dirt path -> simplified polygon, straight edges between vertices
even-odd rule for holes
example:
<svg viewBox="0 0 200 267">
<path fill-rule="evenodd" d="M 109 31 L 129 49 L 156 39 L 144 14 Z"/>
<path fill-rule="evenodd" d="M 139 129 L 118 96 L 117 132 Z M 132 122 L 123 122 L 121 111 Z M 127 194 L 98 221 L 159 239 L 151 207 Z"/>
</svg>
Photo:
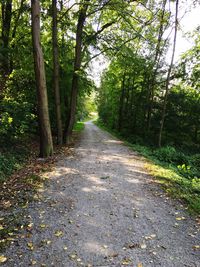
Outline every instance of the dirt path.
<svg viewBox="0 0 200 267">
<path fill-rule="evenodd" d="M 193 245 L 199 245 L 200 241 L 195 224 L 184 211 L 182 206 L 168 199 L 156 185 L 151 182 L 151 178 L 146 174 L 143 168 L 144 163 L 140 157 L 109 134 L 101 130 L 90 122 L 87 123 L 80 142 L 74 150 L 73 156 L 64 159 L 57 163 L 56 170 L 50 174 L 50 180 L 45 190 L 41 192 L 42 200 L 34 202 L 27 208 L 28 216 L 32 224 L 30 232 L 25 231 L 18 243 L 14 242 L 5 254 L 9 259 L 3 266 L 21 266 L 26 267 L 31 265 L 38 266 L 72 267 L 79 266 L 117 266 L 141 267 L 158 266 L 165 267 L 200 266 L 200 258 L 199 251 L 193 249 Z M 177 217 L 182 219 L 177 221 Z"/>
</svg>

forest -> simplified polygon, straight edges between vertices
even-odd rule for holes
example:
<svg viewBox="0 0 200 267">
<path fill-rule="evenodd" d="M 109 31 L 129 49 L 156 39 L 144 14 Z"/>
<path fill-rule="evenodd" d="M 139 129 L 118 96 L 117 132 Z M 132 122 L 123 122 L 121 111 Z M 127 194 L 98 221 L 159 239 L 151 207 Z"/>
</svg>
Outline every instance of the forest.
<svg viewBox="0 0 200 267">
<path fill-rule="evenodd" d="M 15 0 L 0 0 L 0 7 L 0 251 L 0 264 L 12 264 L 4 266 L 125 266 L 198 266 L 200 211 L 200 23 L 191 31 L 186 31 L 183 24 L 184 18 L 200 7 L 199 0 Z M 182 43 L 183 52 L 179 51 L 181 34 L 190 44 L 186 50 L 186 43 Z"/>
<path fill-rule="evenodd" d="M 200 78 L 200 35 L 198 26 L 193 32 L 187 33 L 187 38 L 191 40 L 192 47 L 182 54 L 179 60 L 175 60 L 177 36 L 182 30 L 181 19 L 188 12 L 199 5 L 198 1 L 191 1 L 189 7 L 185 0 L 140 0 L 91 0 L 74 1 L 70 0 L 31 0 L 3 0 L 0 4 L 0 162 L 0 180 L 3 181 L 16 170 L 20 169 L 24 162 L 35 149 L 39 149 L 38 155 L 43 158 L 53 155 L 54 147 L 70 144 L 73 128 L 76 122 L 86 120 L 90 112 L 98 110 L 99 118 L 97 124 L 108 129 L 118 136 L 132 144 L 136 150 L 148 157 L 153 158 L 175 170 L 184 179 L 184 186 L 188 187 L 192 195 L 197 197 L 200 189 L 199 177 L 200 169 L 200 96 L 199 92 Z M 108 65 L 101 74 L 101 81 L 99 86 L 92 75 L 95 61 L 98 61 L 99 56 L 104 58 Z"/>
</svg>

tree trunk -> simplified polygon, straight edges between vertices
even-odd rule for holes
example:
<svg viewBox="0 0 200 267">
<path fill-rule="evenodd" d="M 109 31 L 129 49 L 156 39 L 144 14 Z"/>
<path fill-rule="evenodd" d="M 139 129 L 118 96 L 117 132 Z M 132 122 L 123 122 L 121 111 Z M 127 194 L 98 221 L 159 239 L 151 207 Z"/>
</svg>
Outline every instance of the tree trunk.
<svg viewBox="0 0 200 267">
<path fill-rule="evenodd" d="M 122 80 L 121 87 L 121 91 L 119 105 L 119 110 L 118 125 L 118 131 L 121 132 L 122 124 L 123 114 L 124 104 L 125 88 L 125 75 L 124 73 Z"/>
<path fill-rule="evenodd" d="M 12 0 L 5 0 L 7 1 L 2 1 L 1 6 L 2 25 L 1 29 L 2 43 L 2 47 L 4 52 L 3 55 L 3 61 L 0 66 L 0 75 L 1 73 L 0 82 L 0 99 L 2 96 L 2 94 L 4 90 L 7 78 L 10 73 L 9 55 L 9 51 L 10 31 L 11 27 L 12 11 Z"/>
<path fill-rule="evenodd" d="M 74 68 L 72 82 L 71 92 L 70 107 L 68 119 L 67 118 L 64 134 L 64 142 L 69 143 L 70 141 L 74 123 L 75 121 L 75 117 L 77 101 L 78 92 L 79 72 L 81 66 L 82 46 L 82 39 L 84 24 L 86 19 L 86 15 L 88 7 L 90 0 L 84 0 L 80 5 L 78 21 L 77 26 L 76 36 L 75 57 Z"/>
<path fill-rule="evenodd" d="M 161 118 L 159 134 L 158 139 L 158 146 L 161 147 L 162 141 L 162 134 L 165 120 L 166 112 L 167 101 L 169 92 L 169 89 L 170 77 L 173 65 L 175 52 L 176 44 L 177 35 L 178 27 L 178 14 L 179 0 L 176 0 L 176 6 L 175 21 L 175 25 L 174 36 L 173 45 L 171 61 L 169 67 L 167 75 L 166 83 L 165 88 L 165 92 L 163 106 Z"/>
<path fill-rule="evenodd" d="M 57 133 L 57 143 L 62 146 L 63 140 L 62 127 L 61 108 L 60 94 L 59 81 L 59 55 L 58 51 L 57 28 L 57 0 L 52 0 L 53 22 L 52 20 L 52 29 L 53 49 L 53 79 L 54 87 L 55 101 L 56 113 Z"/>
<path fill-rule="evenodd" d="M 19 25 L 19 21 L 21 16 L 23 13 L 23 9 L 25 2 L 25 0 L 21 0 L 17 14 L 13 24 L 14 24 L 13 26 L 12 33 L 11 38 L 12 36 L 12 42 L 11 46 L 12 50 L 16 47 L 17 43 L 16 44 L 15 39 L 17 31 Z M 10 57 L 10 61 L 9 64 L 10 68 L 9 69 L 10 73 L 12 73 L 14 67 L 13 60 L 13 56 L 11 53 Z"/>
<path fill-rule="evenodd" d="M 158 71 L 159 65 L 159 61 L 161 53 L 161 43 L 164 31 L 164 24 L 165 8 L 167 0 L 163 0 L 161 17 L 160 20 L 160 26 L 159 30 L 157 43 L 156 47 L 156 51 L 154 60 L 155 68 L 152 75 L 150 79 L 149 86 L 149 102 L 147 114 L 147 132 L 149 132 L 151 125 L 151 121 L 153 105 L 154 95 L 154 89 L 156 80 L 156 76 Z"/>
<path fill-rule="evenodd" d="M 53 151 L 53 145 L 50 124 L 48 106 L 48 101 L 46 85 L 46 81 L 44 63 L 43 54 L 40 41 L 40 0 L 31 0 L 32 25 L 32 32 L 33 50 L 35 73 L 37 90 L 38 108 L 38 114 L 40 134 L 40 157 L 46 157 L 52 155 Z"/>
</svg>

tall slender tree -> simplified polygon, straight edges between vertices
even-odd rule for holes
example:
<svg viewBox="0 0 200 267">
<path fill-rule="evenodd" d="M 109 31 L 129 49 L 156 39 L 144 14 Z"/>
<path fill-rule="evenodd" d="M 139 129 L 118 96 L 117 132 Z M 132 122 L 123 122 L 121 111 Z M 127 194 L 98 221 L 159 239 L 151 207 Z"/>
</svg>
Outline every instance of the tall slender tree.
<svg viewBox="0 0 200 267">
<path fill-rule="evenodd" d="M 87 11 L 90 1 L 91 0 L 82 0 L 80 4 L 78 20 L 76 34 L 75 58 L 74 63 L 74 69 L 73 74 L 71 91 L 70 106 L 69 115 L 67 119 L 66 125 L 64 133 L 64 142 L 69 144 L 71 136 L 75 119 L 76 108 L 77 102 L 78 91 L 79 73 L 81 67 L 82 53 L 82 46 L 83 32 L 84 24 L 86 19 Z"/>
<path fill-rule="evenodd" d="M 40 0 L 31 0 L 32 27 L 32 32 L 33 50 L 34 60 L 35 74 L 37 90 L 38 108 L 38 114 L 40 134 L 40 157 L 46 157 L 52 155 L 53 151 L 53 145 L 51 131 L 49 115 L 48 106 L 48 101 L 46 85 L 45 69 L 44 64 L 43 54 L 40 41 Z"/>
<path fill-rule="evenodd" d="M 160 57 L 162 53 L 162 45 L 161 45 L 164 32 L 165 29 L 164 28 L 166 22 L 165 21 L 166 6 L 167 0 L 163 0 L 162 5 L 160 20 L 160 24 L 159 29 L 157 42 L 155 50 L 155 54 L 153 62 L 154 64 L 154 70 L 150 78 L 149 85 L 149 102 L 147 114 L 147 132 L 150 130 L 151 124 L 152 111 L 153 107 L 154 91 L 155 86 L 156 78 L 158 71 L 160 61 Z"/>
<path fill-rule="evenodd" d="M 162 111 L 161 115 L 161 119 L 159 132 L 158 141 L 158 146 L 161 147 L 162 139 L 162 134 L 165 120 L 167 103 L 169 91 L 170 79 L 173 66 L 174 60 L 175 51 L 176 47 L 176 43 L 178 27 L 178 16 L 179 4 L 179 0 L 176 0 L 176 4 L 175 19 L 175 23 L 174 36 L 173 43 L 171 61 L 168 70 L 167 77 L 165 85 L 165 93 L 164 98 Z"/>
<path fill-rule="evenodd" d="M 53 79 L 54 87 L 55 101 L 56 113 L 57 133 L 57 142 L 60 146 L 63 142 L 62 126 L 61 107 L 60 91 L 59 84 L 59 57 L 58 46 L 57 31 L 58 33 L 57 24 L 57 0 L 52 0 L 52 13 L 53 17 L 52 24 L 52 29 L 53 49 Z"/>
</svg>

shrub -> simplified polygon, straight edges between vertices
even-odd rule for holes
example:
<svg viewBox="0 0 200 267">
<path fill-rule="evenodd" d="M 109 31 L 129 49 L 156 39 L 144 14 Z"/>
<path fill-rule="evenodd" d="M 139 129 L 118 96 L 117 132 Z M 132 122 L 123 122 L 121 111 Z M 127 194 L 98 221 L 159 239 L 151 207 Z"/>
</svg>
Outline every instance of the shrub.
<svg viewBox="0 0 200 267">
<path fill-rule="evenodd" d="M 6 155 L 6 156 L 1 153 L 0 154 L 0 180 L 3 180 L 4 179 L 6 175 L 10 175 L 12 173 L 14 164 L 15 164 L 15 159 L 14 157 L 10 155 Z"/>
<path fill-rule="evenodd" d="M 189 165 L 188 158 L 185 154 L 181 152 L 176 150 L 174 147 L 170 146 L 165 146 L 167 147 L 164 147 L 157 149 L 154 151 L 154 155 L 158 160 L 169 163 L 178 164 L 178 165 L 181 164 L 181 165 L 184 164 Z"/>
<path fill-rule="evenodd" d="M 196 155 L 192 155 L 189 160 L 190 160 L 191 165 L 195 166 L 196 168 L 200 170 L 200 154 L 194 154 Z"/>
</svg>

